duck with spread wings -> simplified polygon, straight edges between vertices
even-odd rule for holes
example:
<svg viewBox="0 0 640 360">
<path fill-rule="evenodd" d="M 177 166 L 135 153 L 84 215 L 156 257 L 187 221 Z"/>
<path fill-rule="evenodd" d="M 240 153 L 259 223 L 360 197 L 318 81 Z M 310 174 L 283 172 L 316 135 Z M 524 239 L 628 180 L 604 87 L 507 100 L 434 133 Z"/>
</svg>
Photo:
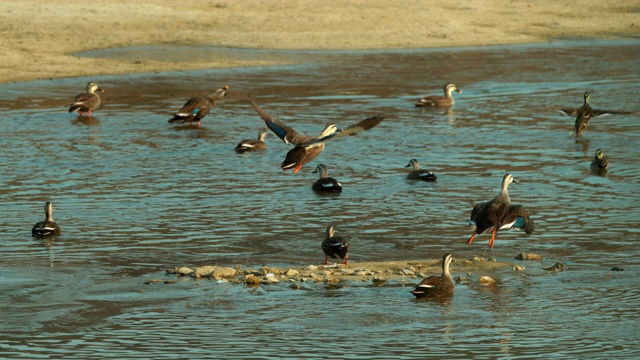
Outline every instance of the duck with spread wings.
<svg viewBox="0 0 640 360">
<path fill-rule="evenodd" d="M 255 102 L 251 100 L 251 105 L 257 113 L 264 121 L 267 127 L 275 134 L 287 144 L 291 144 L 295 147 L 287 153 L 285 159 L 280 166 L 284 170 L 293 169 L 294 174 L 298 172 L 302 166 L 308 163 L 319 155 L 324 149 L 326 141 L 349 135 L 354 135 L 363 131 L 368 130 L 378 125 L 384 118 L 384 114 L 369 117 L 359 122 L 344 129 L 340 129 L 333 124 L 326 126 L 317 137 L 303 135 L 273 117 L 260 108 Z"/>
</svg>

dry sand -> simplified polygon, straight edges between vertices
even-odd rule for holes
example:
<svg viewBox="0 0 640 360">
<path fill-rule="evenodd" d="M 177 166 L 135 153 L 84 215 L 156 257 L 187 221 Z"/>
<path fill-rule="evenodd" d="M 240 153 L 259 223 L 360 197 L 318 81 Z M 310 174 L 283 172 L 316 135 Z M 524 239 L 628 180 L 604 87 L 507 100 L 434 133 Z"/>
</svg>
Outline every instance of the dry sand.
<svg viewBox="0 0 640 360">
<path fill-rule="evenodd" d="M 259 60 L 243 61 L 221 58 L 197 62 L 146 61 L 141 63 L 102 59 L 82 58 L 72 55 L 80 51 L 137 45 L 162 44 L 192 44 L 248 48 L 281 49 L 375 49 L 441 47 L 542 42 L 555 37 L 580 37 L 637 36 L 640 32 L 640 4 L 626 0 L 582 0 L 568 2 L 553 0 L 416 1 L 361 0 L 357 1 L 324 0 L 320 1 L 272 1 L 244 0 L 240 1 L 152 0 L 131 1 L 107 0 L 92 2 L 76 0 L 5 0 L 0 3 L 0 50 L 2 54 L 0 83 L 52 78 L 220 67 L 248 66 L 266 64 Z"/>
</svg>

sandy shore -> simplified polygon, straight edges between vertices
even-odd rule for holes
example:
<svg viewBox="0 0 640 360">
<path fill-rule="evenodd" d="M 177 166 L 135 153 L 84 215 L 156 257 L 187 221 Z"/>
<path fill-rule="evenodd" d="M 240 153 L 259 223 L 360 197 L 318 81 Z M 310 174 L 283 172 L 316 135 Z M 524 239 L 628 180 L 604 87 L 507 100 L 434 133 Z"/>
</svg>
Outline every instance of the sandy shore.
<svg viewBox="0 0 640 360">
<path fill-rule="evenodd" d="M 570 3 L 552 0 L 525 1 L 503 0 L 489 0 L 472 2 L 359 0 L 349 2 L 336 0 L 310 1 L 270 1 L 248 0 L 241 1 L 151 0 L 134 1 L 112 0 L 93 2 L 74 0 L 21 0 L 0 2 L 0 48 L 2 52 L 0 79 L 1 83 L 52 78 L 220 67 L 254 66 L 266 63 L 259 60 L 241 61 L 234 59 L 216 58 L 209 61 L 149 61 L 139 62 L 83 58 L 72 55 L 80 51 L 151 44 L 192 44 L 248 48 L 281 49 L 383 49 L 503 44 L 540 42 L 555 37 L 581 37 L 636 36 L 640 35 L 640 12 L 636 3 L 625 0 L 581 0 Z"/>
</svg>

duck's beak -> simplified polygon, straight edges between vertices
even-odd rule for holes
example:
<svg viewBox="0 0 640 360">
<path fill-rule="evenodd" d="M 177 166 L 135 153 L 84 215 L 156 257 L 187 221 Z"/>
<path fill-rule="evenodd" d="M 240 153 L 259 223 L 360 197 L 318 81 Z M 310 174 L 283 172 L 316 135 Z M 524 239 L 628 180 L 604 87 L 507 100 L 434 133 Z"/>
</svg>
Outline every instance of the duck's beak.
<svg viewBox="0 0 640 360">
<path fill-rule="evenodd" d="M 98 88 L 97 91 L 102 92 L 104 92 L 104 90 L 100 88 Z"/>
<path fill-rule="evenodd" d="M 454 90 L 459 93 L 462 93 L 462 91 L 463 90 L 459 89 Z"/>
</svg>

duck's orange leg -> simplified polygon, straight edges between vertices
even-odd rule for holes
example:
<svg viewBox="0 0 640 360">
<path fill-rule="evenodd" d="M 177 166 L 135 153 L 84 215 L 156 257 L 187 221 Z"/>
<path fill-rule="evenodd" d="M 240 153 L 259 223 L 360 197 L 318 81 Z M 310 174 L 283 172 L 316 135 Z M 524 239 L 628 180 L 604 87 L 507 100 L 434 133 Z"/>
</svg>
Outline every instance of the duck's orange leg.
<svg viewBox="0 0 640 360">
<path fill-rule="evenodd" d="M 328 256 L 325 256 L 325 259 L 323 265 L 327 265 L 329 263 L 328 260 Z"/>
<path fill-rule="evenodd" d="M 475 231 L 469 239 L 468 238 L 467 244 L 470 245 L 471 245 L 471 244 L 473 241 L 476 235 Z"/>
<path fill-rule="evenodd" d="M 344 262 L 342 263 L 344 264 L 348 264 L 348 254 L 345 258 Z"/>
<path fill-rule="evenodd" d="M 295 168 L 294 167 L 293 173 L 297 173 L 301 168 L 302 167 L 302 163 L 300 161 Z"/>
<path fill-rule="evenodd" d="M 495 225 L 492 231 L 492 235 L 491 238 L 489 242 L 489 246 L 491 250 L 494 246 L 494 241 L 496 236 L 497 230 L 498 227 L 496 226 Z"/>
</svg>

